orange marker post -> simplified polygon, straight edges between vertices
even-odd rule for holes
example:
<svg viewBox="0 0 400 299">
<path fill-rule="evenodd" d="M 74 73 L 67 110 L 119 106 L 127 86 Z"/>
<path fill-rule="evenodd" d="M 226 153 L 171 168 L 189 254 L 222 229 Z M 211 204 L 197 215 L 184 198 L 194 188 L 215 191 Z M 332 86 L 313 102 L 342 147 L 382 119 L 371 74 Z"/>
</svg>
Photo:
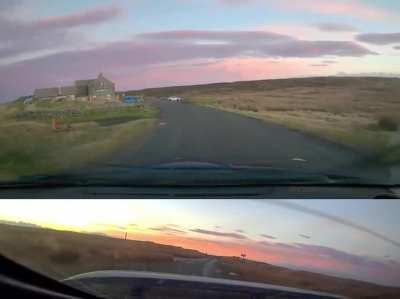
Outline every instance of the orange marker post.
<svg viewBox="0 0 400 299">
<path fill-rule="evenodd" d="M 52 126 L 53 130 L 58 130 L 59 128 L 59 126 L 57 121 L 54 117 L 52 120 Z"/>
</svg>

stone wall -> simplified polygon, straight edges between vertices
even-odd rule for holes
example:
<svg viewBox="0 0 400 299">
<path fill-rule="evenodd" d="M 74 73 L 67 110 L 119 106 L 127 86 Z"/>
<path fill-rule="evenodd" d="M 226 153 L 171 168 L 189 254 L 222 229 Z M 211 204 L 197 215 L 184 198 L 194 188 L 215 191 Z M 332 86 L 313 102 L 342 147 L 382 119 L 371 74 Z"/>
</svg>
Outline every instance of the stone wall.
<svg viewBox="0 0 400 299">
<path fill-rule="evenodd" d="M 63 86 L 65 87 L 60 87 L 60 91 L 59 95 L 62 96 L 70 96 L 75 95 L 77 94 L 77 90 L 76 86 Z"/>
<path fill-rule="evenodd" d="M 59 94 L 59 88 L 57 87 L 52 87 L 54 88 L 49 88 L 35 89 L 34 94 L 34 98 L 48 98 L 57 97 Z"/>
</svg>

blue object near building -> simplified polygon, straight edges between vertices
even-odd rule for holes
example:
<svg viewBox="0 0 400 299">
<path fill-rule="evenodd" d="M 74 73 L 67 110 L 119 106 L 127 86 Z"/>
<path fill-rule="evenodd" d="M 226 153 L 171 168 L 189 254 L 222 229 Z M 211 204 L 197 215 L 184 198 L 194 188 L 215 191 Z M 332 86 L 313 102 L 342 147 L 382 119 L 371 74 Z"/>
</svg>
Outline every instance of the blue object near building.
<svg viewBox="0 0 400 299">
<path fill-rule="evenodd" d="M 141 102 L 141 98 L 140 98 L 137 96 L 124 96 L 123 101 L 126 104 L 137 104 Z"/>
</svg>

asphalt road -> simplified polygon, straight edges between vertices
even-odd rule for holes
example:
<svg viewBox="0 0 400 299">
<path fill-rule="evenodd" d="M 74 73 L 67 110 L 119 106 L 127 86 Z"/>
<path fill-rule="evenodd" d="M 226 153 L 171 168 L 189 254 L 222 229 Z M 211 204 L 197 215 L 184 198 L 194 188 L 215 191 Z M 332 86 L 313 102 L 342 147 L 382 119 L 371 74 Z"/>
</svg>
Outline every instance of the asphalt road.
<svg viewBox="0 0 400 299">
<path fill-rule="evenodd" d="M 308 170 L 315 172 L 347 172 L 357 168 L 361 157 L 358 153 L 344 147 L 273 124 L 231 113 L 185 103 L 163 102 L 159 101 L 153 104 L 160 108 L 160 117 L 157 128 L 139 150 L 127 147 L 120 153 L 115 155 L 110 163 L 128 166 L 150 165 L 181 161 L 209 162 L 213 163 L 258 166 L 264 166 L 283 169 Z"/>
<path fill-rule="evenodd" d="M 219 272 L 217 265 L 216 267 L 217 262 L 217 258 L 211 258 L 207 257 L 205 258 L 175 258 L 174 264 L 168 266 L 169 272 L 183 274 L 203 276 L 210 277 L 215 277 Z"/>
<path fill-rule="evenodd" d="M 165 273 L 169 273 L 189 275 L 203 276 L 208 277 L 221 277 L 225 274 L 221 272 L 218 266 L 218 262 L 217 258 L 213 257 L 191 258 L 175 257 L 173 263 L 150 263 L 146 265 L 141 264 L 131 265 L 133 270 L 148 271 L 158 272 Z M 229 274 L 224 275 L 229 277 Z"/>
</svg>

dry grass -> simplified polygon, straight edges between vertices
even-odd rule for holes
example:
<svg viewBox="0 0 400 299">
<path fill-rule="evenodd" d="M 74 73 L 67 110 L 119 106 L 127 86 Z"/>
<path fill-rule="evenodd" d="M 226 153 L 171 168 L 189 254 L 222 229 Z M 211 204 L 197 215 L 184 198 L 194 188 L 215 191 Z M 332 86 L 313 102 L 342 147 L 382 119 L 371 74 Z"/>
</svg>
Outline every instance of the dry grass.
<svg viewBox="0 0 400 299">
<path fill-rule="evenodd" d="M 163 265 L 167 269 L 170 264 L 174 262 L 174 257 L 186 257 L 190 258 L 203 257 L 202 253 L 192 250 L 188 250 L 177 247 L 158 244 L 150 242 L 126 240 L 97 235 L 47 229 L 15 226 L 0 224 L 0 253 L 16 261 L 46 275 L 59 279 L 82 273 L 99 270 L 131 269 L 136 270 L 150 270 L 155 266 Z"/>
<path fill-rule="evenodd" d="M 227 273 L 232 272 L 237 274 L 236 279 L 249 281 L 283 285 L 292 287 L 331 293 L 353 298 L 375 298 L 390 299 L 399 298 L 400 292 L 398 288 L 385 287 L 369 283 L 348 279 L 343 279 L 321 274 L 303 271 L 297 271 L 285 268 L 257 262 L 249 261 L 244 261 L 238 258 L 227 258 L 220 259 L 220 265 L 223 271 Z"/>
</svg>

